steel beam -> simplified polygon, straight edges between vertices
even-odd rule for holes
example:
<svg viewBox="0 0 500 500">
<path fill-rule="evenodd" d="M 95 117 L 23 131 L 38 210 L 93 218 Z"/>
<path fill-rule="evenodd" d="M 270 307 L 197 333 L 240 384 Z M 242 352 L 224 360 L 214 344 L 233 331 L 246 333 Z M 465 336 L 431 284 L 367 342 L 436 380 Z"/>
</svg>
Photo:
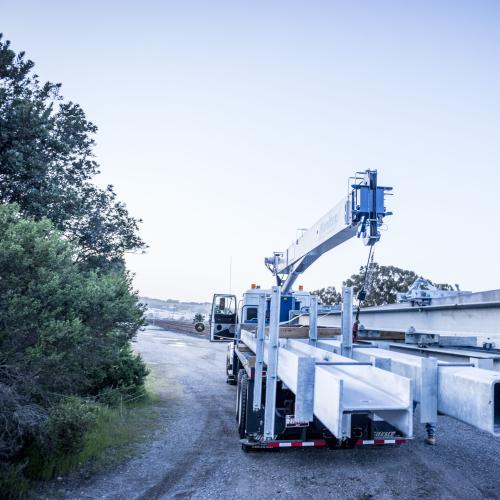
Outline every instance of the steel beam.
<svg viewBox="0 0 500 500">
<path fill-rule="evenodd" d="M 494 341 L 500 348 L 500 303 L 499 299 L 500 291 L 494 291 L 499 293 L 493 295 L 473 294 L 461 296 L 444 300 L 434 300 L 432 305 L 412 307 L 406 304 L 400 304 L 363 308 L 360 315 L 360 330 L 385 332 L 383 331 L 406 332 L 412 327 L 419 332 L 425 332 L 447 336 L 476 336 L 479 345 L 486 341 Z M 318 326 L 341 327 L 341 311 L 331 311 L 328 315 L 324 315 L 318 319 Z M 477 300 L 491 297 L 491 301 L 474 302 L 475 295 Z M 298 320 L 303 324 L 308 324 L 307 316 Z"/>
<path fill-rule="evenodd" d="M 268 440 L 275 438 L 275 420 L 276 398 L 276 390 L 278 367 L 278 349 L 279 333 L 280 303 L 281 299 L 280 288 L 276 286 L 272 288 L 271 294 L 270 313 L 268 350 L 267 363 L 266 386 L 264 426 L 264 438 Z"/>
<path fill-rule="evenodd" d="M 411 381 L 404 377 L 398 376 L 365 363 L 355 363 L 352 359 L 342 356 L 311 346 L 304 342 L 291 339 L 287 339 L 286 344 L 289 348 L 310 356 L 320 363 L 327 361 L 332 365 L 316 365 L 315 369 L 314 402 L 314 413 L 337 438 L 350 437 L 350 414 L 358 412 L 366 412 L 381 418 L 397 428 L 406 436 L 411 436 L 413 431 L 412 424 L 412 408 Z"/>
<path fill-rule="evenodd" d="M 420 417 L 421 423 L 437 423 L 438 405 L 438 379 L 439 381 L 438 361 L 434 358 L 422 358 L 420 368 L 420 379 L 416 381 L 420 388 Z"/>
<path fill-rule="evenodd" d="M 300 342 L 290 339 L 279 340 L 277 367 L 277 375 L 296 396 L 295 419 L 302 421 L 312 421 L 313 414 L 339 439 L 350 437 L 350 414 L 359 412 L 371 414 L 375 418 L 380 418 L 395 426 L 406 437 L 412 437 L 412 406 L 411 381 L 405 378 L 372 366 L 368 363 L 361 363 L 309 345 L 307 340 Z M 257 340 L 254 334 L 243 330 L 241 339 L 255 353 Z M 271 341 L 265 341 L 264 346 L 264 362 L 268 362 L 273 351 Z"/>
<path fill-rule="evenodd" d="M 455 363 L 439 362 L 432 358 L 425 358 L 388 350 L 375 348 L 363 348 L 359 349 L 354 346 L 353 353 L 353 358 L 362 361 L 372 361 L 376 359 L 390 359 L 389 368 L 391 372 L 411 379 L 414 387 L 413 392 L 415 401 L 421 402 L 421 422 L 432 422 L 436 420 L 435 413 L 439 412 L 462 421 L 496 436 L 500 436 L 500 373 L 493 371 Z M 329 348 L 335 352 L 340 352 L 340 341 L 324 340 L 317 344 L 324 349 Z M 307 348 L 307 344 L 302 343 Z"/>
<path fill-rule="evenodd" d="M 315 364 L 313 359 L 290 349 L 283 347 L 279 347 L 279 377 L 292 392 L 296 395 L 295 406 L 295 420 L 299 422 L 309 422 L 313 420 L 314 397 L 314 392 Z"/>
<path fill-rule="evenodd" d="M 314 360 L 308 356 L 286 348 L 282 345 L 278 350 L 277 373 L 278 378 L 296 395 L 295 415 L 296 421 L 307 422 L 312 421 L 313 417 L 313 397 L 314 375 Z M 242 330 L 242 342 L 246 344 L 253 352 L 256 352 L 258 343 L 255 335 L 248 331 Z M 267 365 L 270 349 L 268 340 L 264 342 L 263 356 L 263 360 Z"/>
<path fill-rule="evenodd" d="M 500 436 L 500 373 L 478 368 L 445 367 L 445 365 L 439 367 L 438 386 L 438 410 L 442 413 L 452 416 L 464 422 L 469 423 L 496 436 Z"/>
<path fill-rule="evenodd" d="M 255 370 L 254 393 L 253 398 L 253 410 L 256 411 L 260 410 L 262 398 L 262 375 L 264 364 L 264 352 L 265 330 L 266 300 L 265 292 L 264 292 L 258 296 L 258 311 L 257 315 L 258 319 L 256 341 L 256 348 L 255 353 L 256 355 Z"/>
<path fill-rule="evenodd" d="M 341 353 L 343 356 L 350 357 L 352 356 L 352 342 L 353 320 L 353 287 L 343 287 L 342 292 L 341 328 L 341 338 L 342 344 Z"/>
<path fill-rule="evenodd" d="M 318 308 L 318 295 L 310 295 L 309 322 L 309 340 L 311 345 L 316 345 L 317 339 L 317 330 Z"/>
<path fill-rule="evenodd" d="M 447 347 L 420 347 L 415 345 L 411 345 L 399 343 L 390 343 L 387 347 L 392 351 L 399 352 L 416 356 L 427 357 L 434 357 L 438 359 L 449 363 L 460 362 L 468 362 L 480 368 L 497 371 L 500 372 L 500 355 L 496 352 L 489 352 L 485 350 L 467 349 L 459 349 Z"/>
</svg>

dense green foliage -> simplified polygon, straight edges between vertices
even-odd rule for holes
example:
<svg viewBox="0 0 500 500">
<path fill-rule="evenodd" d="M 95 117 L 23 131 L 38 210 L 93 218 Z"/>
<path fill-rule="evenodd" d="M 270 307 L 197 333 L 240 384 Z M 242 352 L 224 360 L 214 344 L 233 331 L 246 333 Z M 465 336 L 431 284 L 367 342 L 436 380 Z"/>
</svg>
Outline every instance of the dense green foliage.
<svg viewBox="0 0 500 500">
<path fill-rule="evenodd" d="M 84 433 L 90 429 L 95 424 L 97 417 L 98 406 L 95 404 L 80 398 L 71 397 L 61 400 L 58 404 L 53 407 L 49 418 L 40 426 L 40 430 L 36 437 L 35 445 L 41 452 L 49 457 L 58 454 L 69 454 L 81 451 L 83 445 Z"/>
<path fill-rule="evenodd" d="M 96 397 L 104 390 L 115 389 L 125 392 L 136 392 L 142 385 L 147 372 L 140 357 L 132 353 L 129 342 L 143 322 L 143 310 L 137 304 L 137 296 L 130 292 L 130 278 L 123 270 L 83 269 L 76 262 L 73 244 L 63 239 L 48 219 L 33 221 L 20 216 L 15 206 L 0 206 L 0 319 L 0 382 L 1 416 L 12 424 L 10 429 L 0 429 L 0 456 L 6 458 L 15 457 L 34 434 L 51 438 L 39 441 L 50 451 L 55 447 L 70 452 L 63 444 L 65 432 L 68 436 L 65 442 L 78 443 L 74 435 L 88 427 L 75 417 L 87 402 L 60 402 L 65 396 Z M 62 429 L 58 434 L 51 425 Z M 73 418 L 74 428 L 69 423 Z"/>
<path fill-rule="evenodd" d="M 384 266 L 374 262 L 371 266 L 367 281 L 367 296 L 362 305 L 371 306 L 389 304 L 395 304 L 398 292 L 406 292 L 408 289 L 419 276 L 415 272 L 394 266 Z M 323 304 L 337 304 L 341 302 L 341 293 L 336 291 L 334 286 L 315 290 L 313 293 L 318 295 Z M 349 278 L 343 282 L 343 286 L 353 286 L 356 294 L 361 288 L 365 280 L 366 267 L 361 265 L 359 273 L 354 274 Z M 445 290 L 453 290 L 452 286 L 448 284 L 434 284 L 439 288 Z"/>
<path fill-rule="evenodd" d="M 396 293 L 408 290 L 409 286 L 419 277 L 414 271 L 406 270 L 393 266 L 384 266 L 374 262 L 371 266 L 366 300 L 364 301 L 364 305 L 369 306 L 376 305 L 391 304 L 396 302 Z M 366 269 L 363 265 L 358 273 L 353 275 L 344 282 L 344 286 L 353 286 L 356 294 L 363 284 Z"/>
<path fill-rule="evenodd" d="M 205 317 L 204 315 L 200 313 L 196 313 L 194 316 L 193 321 L 193 323 L 201 323 L 205 321 Z"/>
<path fill-rule="evenodd" d="M 334 286 L 330 286 L 313 291 L 312 293 L 318 296 L 321 303 L 327 305 L 340 304 L 342 297 L 340 292 L 338 292 Z"/>
<path fill-rule="evenodd" d="M 137 233 L 138 221 L 130 216 L 124 204 L 116 200 L 112 185 L 103 190 L 92 184 L 91 179 L 100 171 L 93 154 L 96 126 L 86 119 L 85 113 L 77 103 L 63 101 L 60 84 L 42 83 L 33 71 L 34 63 L 24 58 L 24 53 L 15 54 L 8 41 L 3 41 L 0 34 L 0 203 L 17 203 L 22 213 L 38 219 L 46 217 L 69 238 L 77 244 L 77 258 L 82 261 L 101 266 L 121 262 L 124 252 L 143 248 L 144 244 Z"/>
<path fill-rule="evenodd" d="M 41 436 L 32 443 L 29 450 L 29 463 L 20 471 L 14 467 L 10 475 L 11 480 L 16 477 L 22 481 L 24 476 L 42 479 L 47 479 L 67 473 L 82 464 L 86 464 L 86 470 L 100 472 L 103 468 L 131 457 L 136 449 L 134 444 L 144 439 L 145 434 L 154 428 L 159 415 L 151 404 L 152 400 L 146 396 L 140 399 L 122 397 L 117 408 L 101 404 L 83 403 L 77 398 L 71 398 L 58 407 L 55 418 L 42 429 Z M 47 431 L 56 433 L 57 438 L 47 441 Z M 76 446 L 69 440 L 76 437 Z M 19 490 L 19 480 L 14 487 Z M 114 452 L 109 453 L 110 447 Z M 61 451 L 65 449 L 69 452 Z"/>
<path fill-rule="evenodd" d="M 144 308 L 140 306 L 124 264 L 124 252 L 143 249 L 144 245 L 137 232 L 138 222 L 116 198 L 112 185 L 103 190 L 91 183 L 99 168 L 93 157 L 95 127 L 76 103 L 62 101 L 59 84 L 42 83 L 33 71 L 34 63 L 12 50 L 0 34 L 0 490 L 3 495 L 21 495 L 23 474 L 35 474 L 41 463 L 60 464 L 42 469 L 50 473 L 82 451 L 88 434 L 93 432 L 105 409 L 142 394 L 147 370 L 141 358 L 132 351 L 130 341 L 144 322 Z"/>
</svg>

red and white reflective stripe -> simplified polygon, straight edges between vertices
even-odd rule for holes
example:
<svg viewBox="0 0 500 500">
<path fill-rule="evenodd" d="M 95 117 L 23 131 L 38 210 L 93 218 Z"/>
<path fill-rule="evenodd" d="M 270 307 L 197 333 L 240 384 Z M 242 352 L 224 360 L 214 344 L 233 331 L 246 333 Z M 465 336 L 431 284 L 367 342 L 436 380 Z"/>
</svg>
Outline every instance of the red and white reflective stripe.
<svg viewBox="0 0 500 500">
<path fill-rule="evenodd" d="M 297 447 L 322 447 L 327 446 L 326 441 L 313 441 L 307 442 L 296 441 L 282 442 L 276 441 L 278 442 L 270 442 L 266 444 L 266 448 L 274 448 Z M 403 444 L 408 441 L 404 439 L 384 439 L 386 440 L 377 439 L 375 440 L 358 440 L 356 443 L 357 446 L 370 445 L 390 445 L 388 444 L 398 445 Z"/>
<path fill-rule="evenodd" d="M 296 441 L 292 442 L 273 442 L 267 443 L 267 448 L 290 447 L 322 447 L 327 445 L 326 441 L 315 441 L 307 442 Z"/>
<path fill-rule="evenodd" d="M 357 446 L 368 445 L 377 445 L 394 444 L 398 445 L 403 444 L 407 442 L 405 439 L 389 439 L 383 440 L 377 439 L 375 440 L 358 440 L 356 443 Z"/>
</svg>

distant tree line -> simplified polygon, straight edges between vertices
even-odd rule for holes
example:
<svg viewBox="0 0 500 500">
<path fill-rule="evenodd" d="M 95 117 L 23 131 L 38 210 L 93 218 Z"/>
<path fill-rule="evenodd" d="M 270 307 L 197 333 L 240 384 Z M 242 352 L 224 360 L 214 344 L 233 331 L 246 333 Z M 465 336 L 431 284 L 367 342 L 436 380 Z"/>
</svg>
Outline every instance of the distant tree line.
<svg viewBox="0 0 500 500">
<path fill-rule="evenodd" d="M 35 461 L 49 463 L 54 457 L 76 452 L 101 406 L 111 406 L 124 397 L 141 395 L 147 370 L 141 358 L 132 351 L 130 341 L 144 322 L 143 312 L 125 266 L 125 252 L 140 251 L 146 247 L 138 234 L 139 221 L 131 216 L 123 203 L 118 201 L 112 186 L 101 189 L 91 182 L 100 169 L 93 155 L 96 126 L 89 122 L 79 104 L 62 99 L 60 84 L 41 82 L 33 70 L 35 65 L 22 53 L 15 53 L 0 34 L 0 491 L 6 496 L 20 494 L 23 478 L 37 474 Z"/>
<path fill-rule="evenodd" d="M 407 270 L 397 267 L 380 265 L 375 262 L 371 265 L 367 281 L 368 285 L 366 298 L 363 302 L 363 305 L 368 306 L 391 304 L 396 303 L 397 293 L 407 291 L 408 289 L 419 276 L 413 271 Z M 341 291 L 337 291 L 334 286 L 330 286 L 313 291 L 313 293 L 319 296 L 320 300 L 323 304 L 339 304 L 341 301 Z M 343 286 L 354 287 L 355 294 L 357 294 L 365 282 L 366 266 L 361 266 L 359 272 L 354 274 L 343 282 Z M 452 286 L 448 284 L 444 284 L 432 283 L 438 288 L 444 290 L 453 290 Z"/>
</svg>

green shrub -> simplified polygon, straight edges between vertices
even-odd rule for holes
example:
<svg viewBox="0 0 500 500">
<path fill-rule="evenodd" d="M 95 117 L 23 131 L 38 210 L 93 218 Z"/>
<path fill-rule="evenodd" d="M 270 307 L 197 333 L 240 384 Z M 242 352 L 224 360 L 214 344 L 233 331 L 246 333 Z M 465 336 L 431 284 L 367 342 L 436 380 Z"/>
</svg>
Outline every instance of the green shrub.
<svg viewBox="0 0 500 500">
<path fill-rule="evenodd" d="M 135 444 L 146 437 L 144 433 L 155 425 L 159 415 L 151 406 L 151 401 L 146 395 L 137 402 L 127 403 L 123 400 L 117 409 L 98 403 L 91 403 L 74 398 L 69 402 L 58 405 L 48 424 L 44 428 L 44 434 L 51 431 L 58 435 L 57 439 L 39 439 L 28 448 L 25 458 L 26 466 L 25 473 L 30 479 L 47 480 L 67 473 L 83 464 L 96 471 L 130 457 Z M 87 416 L 82 419 L 74 413 L 79 409 Z M 72 451 L 68 452 L 67 442 L 76 438 L 78 442 L 69 444 Z M 119 390 L 113 390 L 114 394 L 121 397 Z M 111 448 L 114 453 L 106 453 Z M 84 427 L 87 430 L 80 434 Z"/>
<path fill-rule="evenodd" d="M 50 409 L 48 419 L 40 426 L 33 442 L 26 451 L 27 464 L 26 472 L 29 477 L 39 479 L 50 479 L 56 474 L 69 469 L 73 466 L 74 459 L 84 447 L 85 437 L 95 426 L 98 420 L 99 412 L 99 405 L 93 402 L 76 397 L 70 397 L 62 400 Z"/>
<path fill-rule="evenodd" d="M 115 408 L 123 404 L 123 394 L 120 389 L 110 387 L 106 387 L 98 394 L 98 401 L 102 404 L 111 408 Z"/>
<path fill-rule="evenodd" d="M 129 343 L 143 323 L 143 310 L 137 303 L 137 295 L 132 291 L 131 277 L 123 269 L 87 271 L 81 269 L 75 259 L 75 248 L 57 232 L 48 220 L 36 221 L 20 218 L 15 206 L 0 206 L 0 277 L 0 365 L 13 366 L 11 355 L 15 353 L 15 366 L 30 383 L 32 373 L 36 378 L 28 389 L 39 391 L 42 398 L 49 393 L 86 395 L 109 385 L 141 385 L 146 372 L 142 360 L 133 354 Z"/>
<path fill-rule="evenodd" d="M 119 350 L 108 354 L 106 361 L 100 367 L 100 377 L 96 377 L 99 388 L 109 388 L 119 389 L 124 394 L 128 394 L 133 393 L 143 386 L 145 378 L 149 372 L 140 355 L 135 355 L 128 344 Z"/>
<path fill-rule="evenodd" d="M 24 498 L 29 490 L 29 483 L 24 474 L 25 463 L 19 463 L 15 464 L 0 462 L 0 498 L 7 500 L 14 500 Z"/>
<path fill-rule="evenodd" d="M 106 391 L 109 401 L 114 390 L 126 395 L 140 393 L 147 370 L 141 359 L 132 352 L 129 343 L 143 323 L 144 308 L 138 304 L 138 298 L 132 287 L 132 278 L 125 268 L 125 252 L 146 248 L 137 232 L 139 221 L 130 216 L 124 204 L 118 201 L 111 185 L 101 190 L 90 181 L 98 172 L 98 165 L 93 158 L 95 126 L 86 119 L 85 114 L 78 104 L 61 100 L 60 84 L 42 83 L 33 71 L 34 62 L 25 59 L 24 53 L 16 54 L 0 34 L 0 380 L 0 461 L 11 463 L 0 467 L 0 497 L 23 475 L 19 460 L 26 458 L 26 471 L 34 471 L 36 477 L 48 477 L 56 471 L 62 471 L 79 453 L 99 413 L 97 405 L 84 400 Z M 64 463 L 60 457 L 73 456 Z"/>
<path fill-rule="evenodd" d="M 66 455 L 72 453 L 76 453 L 81 450 L 85 433 L 96 423 L 98 410 L 98 406 L 94 403 L 76 397 L 72 397 L 62 401 L 50 411 L 49 418 L 41 425 L 36 441 L 42 455 L 50 456 L 53 455 Z"/>
<path fill-rule="evenodd" d="M 130 340 L 143 322 L 143 312 L 131 287 L 131 278 L 123 269 L 103 270 L 81 269 L 76 260 L 73 246 L 47 220 L 37 221 L 21 218 L 15 206 L 0 206 L 0 369 L 0 458 L 16 465 L 21 457 L 26 459 L 25 475 L 45 479 L 72 468 L 77 457 L 85 447 L 85 437 L 95 425 L 98 412 L 96 404 L 85 400 L 105 391 L 108 405 L 119 399 L 110 391 L 119 391 L 121 408 L 135 394 L 140 394 L 147 370 L 143 360 L 130 349 Z M 5 492 L 22 471 L 13 466 L 5 471 L 8 477 Z M 96 447 L 87 445 L 92 451 Z"/>
</svg>

